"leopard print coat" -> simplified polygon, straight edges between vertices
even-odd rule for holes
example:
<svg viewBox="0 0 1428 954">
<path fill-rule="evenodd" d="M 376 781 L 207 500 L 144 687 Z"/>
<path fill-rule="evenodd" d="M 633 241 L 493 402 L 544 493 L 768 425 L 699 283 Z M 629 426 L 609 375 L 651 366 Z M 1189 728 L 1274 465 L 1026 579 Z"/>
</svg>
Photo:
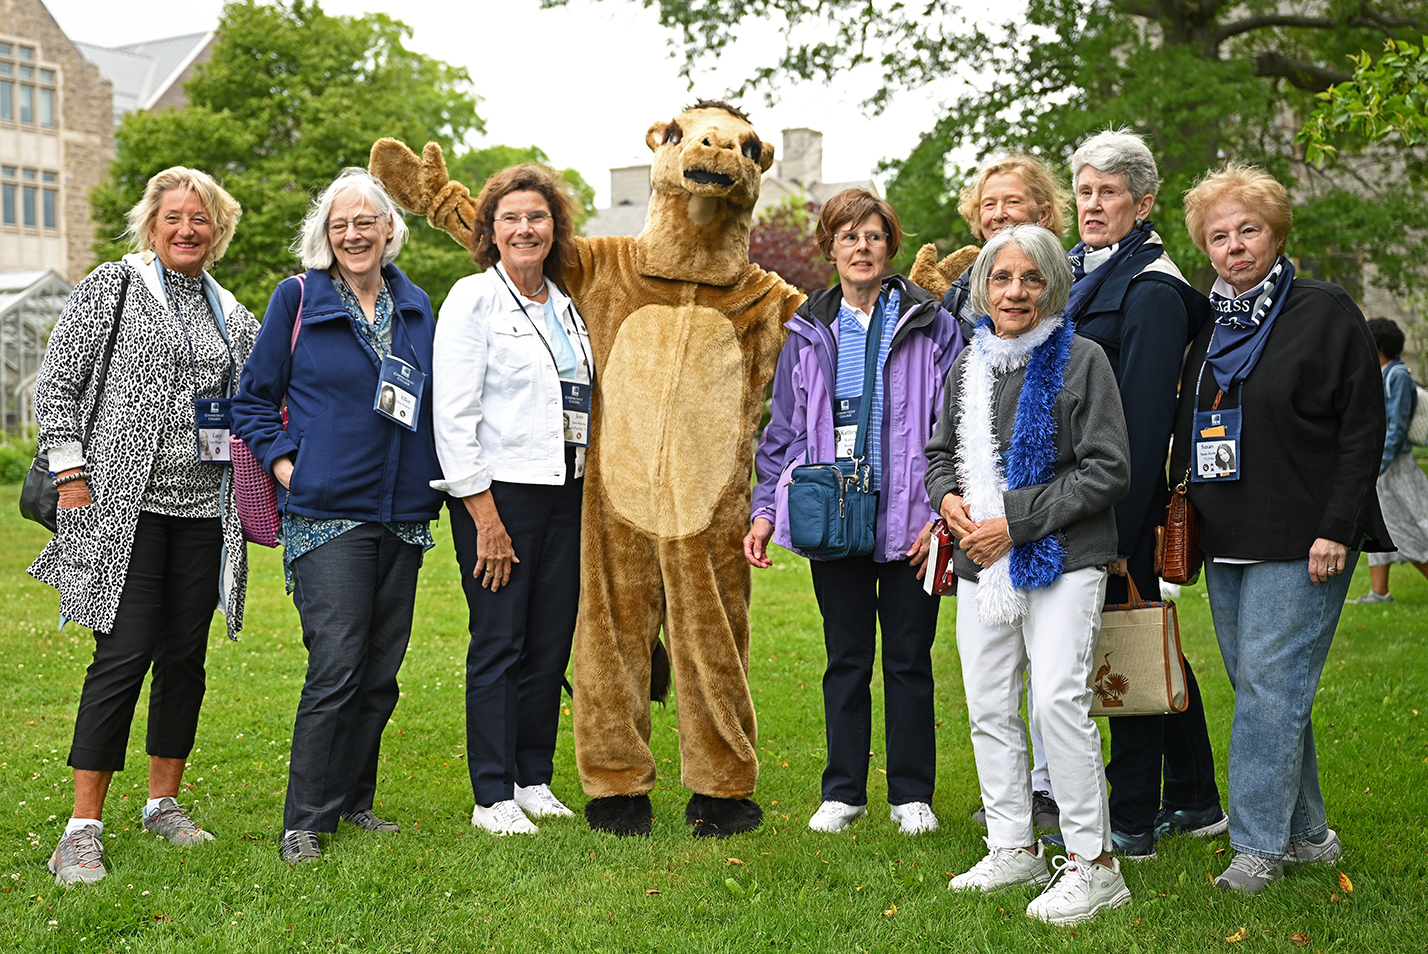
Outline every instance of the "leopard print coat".
<svg viewBox="0 0 1428 954">
<path fill-rule="evenodd" d="M 169 308 L 155 265 L 138 255 L 127 255 L 120 263 L 101 264 L 75 288 L 52 333 L 35 385 L 35 409 L 39 427 L 39 446 L 47 449 L 55 472 L 87 462 L 92 506 L 58 510 L 58 531 L 28 570 L 34 577 L 59 589 L 61 617 L 105 633 L 112 628 L 128 569 L 141 502 L 160 437 L 164 399 L 176 389 L 191 390 L 186 339 L 179 320 Z M 248 564 L 231 479 L 226 479 L 220 492 L 224 547 L 221 575 L 214 592 L 217 607 L 225 613 L 230 639 L 242 629 Z M 239 370 L 251 352 L 259 323 L 230 293 L 213 283 L 225 320 L 231 349 Z M 130 275 L 116 342 L 90 445 L 81 447 L 84 428 L 94 403 L 97 367 L 110 332 L 124 272 Z"/>
</svg>

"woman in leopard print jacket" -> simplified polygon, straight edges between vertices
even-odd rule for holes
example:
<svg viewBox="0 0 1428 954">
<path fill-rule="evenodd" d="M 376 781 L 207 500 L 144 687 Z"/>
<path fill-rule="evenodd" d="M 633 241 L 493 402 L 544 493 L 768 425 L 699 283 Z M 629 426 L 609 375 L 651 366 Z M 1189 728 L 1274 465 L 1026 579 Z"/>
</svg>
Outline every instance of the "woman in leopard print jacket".
<svg viewBox="0 0 1428 954">
<path fill-rule="evenodd" d="M 230 638 L 241 629 L 246 579 L 246 554 L 237 517 L 225 440 L 199 430 L 203 414 L 216 413 L 215 429 L 228 426 L 221 421 L 259 328 L 253 316 L 205 271 L 224 254 L 240 214 L 239 204 L 205 173 L 177 166 L 155 175 L 128 217 L 135 253 L 100 266 L 76 287 L 52 334 L 34 390 L 40 440 L 59 484 L 58 532 L 29 569 L 36 578 L 60 589 L 60 617 L 94 629 L 95 651 L 84 682 L 68 763 L 74 770 L 76 806 L 49 866 L 59 884 L 102 879 L 102 808 L 112 775 L 123 768 L 132 716 L 147 671 L 153 667 L 148 720 L 149 796 L 143 826 L 179 845 L 210 839 L 176 801 L 186 759 L 192 750 L 205 683 L 206 644 L 215 605 L 225 614 Z M 102 393 L 96 393 L 103 357 L 117 319 L 118 327 Z M 97 400 L 94 429 L 86 445 L 83 434 Z"/>
</svg>

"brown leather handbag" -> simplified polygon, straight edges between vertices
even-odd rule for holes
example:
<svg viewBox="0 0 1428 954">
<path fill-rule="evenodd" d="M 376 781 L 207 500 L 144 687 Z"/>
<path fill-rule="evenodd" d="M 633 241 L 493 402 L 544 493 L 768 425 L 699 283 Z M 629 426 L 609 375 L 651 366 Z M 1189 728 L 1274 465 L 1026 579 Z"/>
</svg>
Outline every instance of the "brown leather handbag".
<svg viewBox="0 0 1428 954">
<path fill-rule="evenodd" d="M 1200 523 L 1198 514 L 1186 495 L 1190 473 L 1188 467 L 1185 476 L 1172 491 L 1164 525 L 1157 529 L 1157 543 L 1155 557 L 1155 573 L 1167 582 L 1184 585 L 1195 583 L 1198 579 L 1203 559 L 1199 544 Z"/>
</svg>

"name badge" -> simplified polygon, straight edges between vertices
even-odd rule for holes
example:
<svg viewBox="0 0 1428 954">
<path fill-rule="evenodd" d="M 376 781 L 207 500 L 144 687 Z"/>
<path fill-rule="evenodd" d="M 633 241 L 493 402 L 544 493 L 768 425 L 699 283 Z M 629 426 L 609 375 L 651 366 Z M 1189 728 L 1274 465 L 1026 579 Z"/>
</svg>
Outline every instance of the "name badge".
<svg viewBox="0 0 1428 954">
<path fill-rule="evenodd" d="M 591 408 L 591 385 L 583 383 L 561 380 L 560 383 L 562 395 L 562 413 L 564 440 L 567 445 L 586 447 L 589 442 L 589 423 Z"/>
<path fill-rule="evenodd" d="M 834 426 L 835 458 L 849 459 L 853 457 L 856 446 L 857 427 L 862 395 L 845 398 L 833 398 Z"/>
<path fill-rule="evenodd" d="M 380 415 L 392 420 L 409 430 L 416 431 L 423 389 L 427 375 L 410 364 L 392 355 L 383 358 L 379 373 L 379 381 L 373 409 Z"/>
<path fill-rule="evenodd" d="M 229 442 L 232 427 L 231 398 L 195 398 L 194 411 L 198 459 L 201 463 L 216 465 L 232 463 Z"/>
<path fill-rule="evenodd" d="M 1194 416 L 1194 457 L 1191 482 L 1214 482 L 1238 480 L 1240 476 L 1241 428 L 1241 411 L 1237 409 L 1197 412 Z"/>
</svg>

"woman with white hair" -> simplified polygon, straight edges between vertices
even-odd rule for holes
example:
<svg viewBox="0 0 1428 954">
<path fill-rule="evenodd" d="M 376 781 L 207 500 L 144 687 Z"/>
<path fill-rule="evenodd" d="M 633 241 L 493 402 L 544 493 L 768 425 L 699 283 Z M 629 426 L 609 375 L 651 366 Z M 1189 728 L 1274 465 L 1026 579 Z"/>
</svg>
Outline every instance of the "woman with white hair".
<svg viewBox="0 0 1428 954">
<path fill-rule="evenodd" d="M 1090 675 L 1108 573 L 1118 543 L 1113 507 L 1130 485 L 1129 449 L 1116 381 L 1102 350 L 1077 336 L 1062 311 L 1071 285 L 1071 271 L 1057 237 L 1040 226 L 1017 224 L 998 233 L 985 245 L 973 268 L 971 288 L 979 318 L 973 342 L 955 361 L 947 377 L 943 410 L 927 450 L 926 489 L 958 541 L 953 563 L 959 579 L 957 633 L 974 753 L 987 821 L 987 856 L 948 884 L 951 889 L 989 891 L 1018 884 L 1051 885 L 1027 907 L 1026 915 L 1058 924 L 1073 924 L 1131 900 L 1112 847 L 1099 735 L 1090 717 Z M 1024 674 L 1028 669 L 1037 704 L 1034 713 L 1059 801 L 1061 829 L 1069 852 L 1052 880 L 1043 846 L 1035 840 L 1026 728 L 1018 713 Z"/>
<path fill-rule="evenodd" d="M 122 770 L 135 707 L 152 664 L 147 741 L 149 798 L 143 809 L 143 827 L 174 844 L 187 845 L 212 839 L 176 800 L 204 698 L 207 639 L 218 595 L 231 638 L 241 629 L 246 581 L 246 556 L 225 455 L 202 454 L 205 429 L 199 410 L 225 406 L 259 329 L 255 320 L 207 271 L 226 251 L 241 213 L 239 204 L 205 172 L 174 166 L 155 175 L 128 216 L 132 253 L 99 267 L 76 286 L 52 333 L 34 389 L 39 436 L 58 490 L 57 533 L 30 568 L 31 575 L 59 589 L 61 618 L 94 629 L 94 656 L 84 679 L 68 762 L 74 771 L 74 812 L 48 865 L 58 884 L 98 881 L 105 876 L 102 810 L 114 772 Z"/>
<path fill-rule="evenodd" d="M 1116 376 L 1130 445 L 1131 487 L 1115 508 L 1118 542 L 1107 590 L 1107 604 L 1128 602 L 1128 578 L 1150 599 L 1160 592 L 1154 568 L 1155 529 L 1163 523 L 1169 496 L 1165 465 L 1176 408 L 1179 373 L 1186 347 L 1209 317 L 1209 301 L 1185 282 L 1148 219 L 1160 184 L 1156 162 L 1140 135 L 1108 129 L 1089 138 L 1072 155 L 1072 174 L 1081 242 L 1069 253 L 1075 279 L 1065 312 L 1078 334 L 1102 346 Z M 1181 714 L 1110 717 L 1111 757 L 1106 773 L 1110 788 L 1110 816 L 1115 853 L 1130 860 L 1153 859 L 1157 837 L 1179 832 L 1206 837 L 1224 832 L 1229 822 L 1221 806 L 1200 691 L 1188 659 L 1185 664 L 1189 708 Z"/>
<path fill-rule="evenodd" d="M 429 297 L 392 264 L 408 234 L 406 224 L 383 187 L 363 169 L 346 169 L 315 201 L 293 246 L 308 271 L 278 284 L 234 402 L 234 429 L 284 489 L 282 536 L 287 583 L 300 616 L 310 661 L 295 720 L 280 857 L 291 864 L 320 857 L 317 832 L 335 832 L 340 818 L 370 832 L 397 832 L 399 827 L 372 812 L 381 734 L 399 698 L 397 676 L 410 636 L 417 577 L 425 550 L 433 545 L 428 523 L 438 516 L 441 496 L 428 485 L 441 476 L 433 442 L 432 413 L 425 384 L 432 367 L 435 324 Z"/>
</svg>

